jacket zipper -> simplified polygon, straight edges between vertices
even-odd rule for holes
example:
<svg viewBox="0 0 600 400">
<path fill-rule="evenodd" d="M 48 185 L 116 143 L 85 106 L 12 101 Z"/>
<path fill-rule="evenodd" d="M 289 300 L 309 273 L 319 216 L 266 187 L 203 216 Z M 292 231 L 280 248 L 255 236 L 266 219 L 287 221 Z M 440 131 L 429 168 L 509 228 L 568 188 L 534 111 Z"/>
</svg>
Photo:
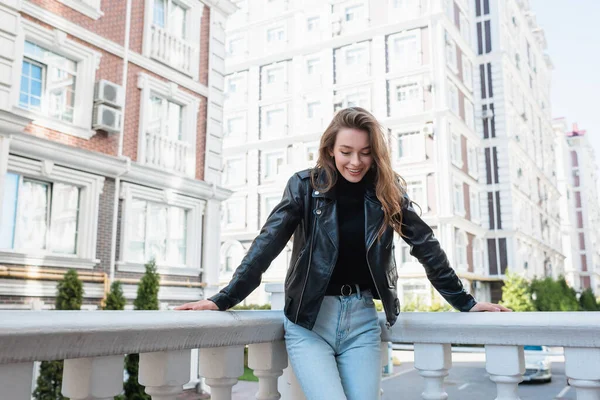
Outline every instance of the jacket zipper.
<svg viewBox="0 0 600 400">
<path fill-rule="evenodd" d="M 391 326 L 388 319 L 387 318 L 387 311 L 385 308 L 385 303 L 382 298 L 376 281 L 370 264 L 369 261 L 369 253 L 370 249 L 375 241 L 376 235 L 367 246 L 367 250 L 366 257 L 367 265 L 371 276 L 376 290 L 379 297 L 382 301 L 382 305 L 384 309 L 384 311 L 386 315 L 386 326 L 388 329 L 392 327 Z M 366 223 L 367 213 L 365 213 L 365 221 Z"/>
<path fill-rule="evenodd" d="M 315 217 L 310 240 L 310 246 L 309 253 L 308 266 L 305 281 L 302 290 L 300 299 L 297 310 L 296 317 L 294 323 L 298 323 L 299 313 L 308 279 L 311 267 L 313 250 L 313 243 L 316 227 L 317 222 L 317 218 Z M 318 208 L 315 204 L 315 210 Z M 315 203 L 318 204 L 318 202 Z"/>
</svg>

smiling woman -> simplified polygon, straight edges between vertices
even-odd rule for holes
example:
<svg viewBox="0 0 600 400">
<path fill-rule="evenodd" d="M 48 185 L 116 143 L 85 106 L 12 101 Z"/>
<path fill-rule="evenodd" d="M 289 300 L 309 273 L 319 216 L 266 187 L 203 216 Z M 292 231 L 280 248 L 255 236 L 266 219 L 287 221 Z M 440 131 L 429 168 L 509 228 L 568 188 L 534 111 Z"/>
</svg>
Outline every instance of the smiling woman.
<svg viewBox="0 0 600 400">
<path fill-rule="evenodd" d="M 395 262 L 394 235 L 399 234 L 411 248 L 411 254 L 423 264 L 433 285 L 452 306 L 461 311 L 509 311 L 504 307 L 488 303 L 478 303 L 466 292 L 429 226 L 421 220 L 407 195 L 404 180 L 393 171 L 384 131 L 372 114 L 358 106 L 338 111 L 321 138 L 316 167 L 295 173 L 289 180 L 282 199 L 274 208 L 227 286 L 210 299 L 186 304 L 176 308 L 186 310 L 229 309 L 247 297 L 260 283 L 262 275 L 293 235 L 293 249 L 285 284 L 285 341 L 290 361 L 307 399 L 375 399 L 379 398 L 381 330 L 374 299 L 380 299 L 389 328 L 395 323 L 400 312 L 397 290 L 398 275 Z"/>
</svg>

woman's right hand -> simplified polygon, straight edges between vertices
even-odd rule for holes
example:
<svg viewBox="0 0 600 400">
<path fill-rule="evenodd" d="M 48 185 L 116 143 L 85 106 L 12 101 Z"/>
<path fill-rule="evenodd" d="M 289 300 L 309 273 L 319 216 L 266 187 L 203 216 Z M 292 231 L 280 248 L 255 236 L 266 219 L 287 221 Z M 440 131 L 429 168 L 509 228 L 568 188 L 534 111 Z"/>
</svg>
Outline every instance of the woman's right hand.
<svg viewBox="0 0 600 400">
<path fill-rule="evenodd" d="M 194 302 L 186 303 L 182 305 L 178 306 L 173 309 L 178 310 L 219 310 L 218 306 L 213 302 L 214 301 L 203 299 L 205 300 L 201 300 Z"/>
</svg>

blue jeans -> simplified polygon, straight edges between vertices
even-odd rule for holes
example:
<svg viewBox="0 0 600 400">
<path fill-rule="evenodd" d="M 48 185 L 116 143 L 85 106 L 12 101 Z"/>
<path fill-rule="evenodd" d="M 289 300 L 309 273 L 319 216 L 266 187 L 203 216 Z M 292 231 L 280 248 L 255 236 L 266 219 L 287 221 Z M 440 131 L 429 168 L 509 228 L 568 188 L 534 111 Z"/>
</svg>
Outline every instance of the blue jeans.
<svg viewBox="0 0 600 400">
<path fill-rule="evenodd" d="M 349 296 L 325 296 L 317 317 L 313 330 L 306 329 L 284 318 L 285 339 L 289 359 L 307 400 L 376 400 L 380 398 L 381 371 L 381 330 L 371 291 L 365 291 Z"/>
</svg>

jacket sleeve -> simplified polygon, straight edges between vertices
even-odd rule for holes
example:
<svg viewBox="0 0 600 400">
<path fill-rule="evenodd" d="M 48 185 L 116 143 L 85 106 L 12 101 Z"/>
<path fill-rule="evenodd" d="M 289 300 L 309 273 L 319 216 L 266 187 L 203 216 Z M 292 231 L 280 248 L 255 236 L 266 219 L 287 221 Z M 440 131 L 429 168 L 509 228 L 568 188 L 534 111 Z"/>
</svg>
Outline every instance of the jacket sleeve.
<svg viewBox="0 0 600 400">
<path fill-rule="evenodd" d="M 295 230 L 303 215 L 303 195 L 304 191 L 302 179 L 295 173 L 289 180 L 283 194 L 282 200 L 272 211 L 257 237 L 255 238 L 242 262 L 236 270 L 229 284 L 218 293 L 209 298 L 223 311 L 233 307 L 244 299 L 260 285 L 262 275 L 283 249 Z"/>
<path fill-rule="evenodd" d="M 425 269 L 427 277 L 437 291 L 456 309 L 460 311 L 468 311 L 477 303 L 472 295 L 466 292 L 460 280 L 451 267 L 448 258 L 435 237 L 431 228 L 422 220 L 413 207 L 409 198 L 405 197 L 402 209 L 403 213 L 402 228 L 402 232 L 404 241 L 411 246 L 410 254 L 419 260 Z"/>
</svg>

